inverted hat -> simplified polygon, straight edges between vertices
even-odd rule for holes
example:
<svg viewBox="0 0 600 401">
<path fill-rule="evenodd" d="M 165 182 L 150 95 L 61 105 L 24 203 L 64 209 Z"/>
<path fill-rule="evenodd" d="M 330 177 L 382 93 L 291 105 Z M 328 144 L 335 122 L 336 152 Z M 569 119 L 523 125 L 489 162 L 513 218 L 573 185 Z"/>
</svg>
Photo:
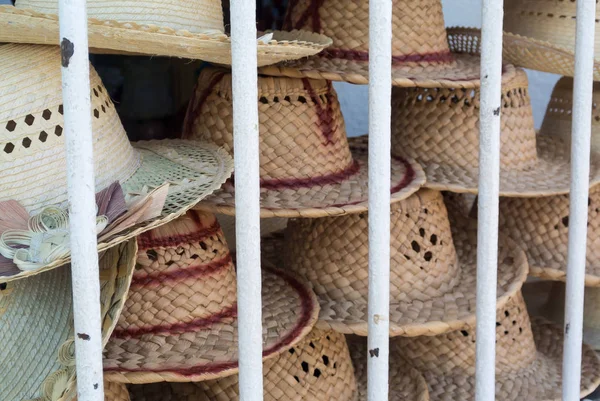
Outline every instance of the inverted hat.
<svg viewBox="0 0 600 401">
<path fill-rule="evenodd" d="M 394 0 L 392 20 L 392 84 L 399 86 L 411 86 L 434 87 L 442 86 L 461 87 L 479 87 L 480 66 L 479 51 L 479 41 L 462 36 L 447 36 L 443 15 L 441 0 Z M 369 53 L 369 8 L 367 0 L 291 0 L 284 22 L 284 29 L 304 29 L 329 36 L 334 40 L 331 47 L 317 56 L 288 63 L 283 63 L 261 70 L 268 75 L 300 76 L 363 84 L 368 83 Z"/>
<path fill-rule="evenodd" d="M 258 76 L 259 140 L 261 192 L 261 217 L 314 217 L 367 211 L 368 185 L 367 138 L 351 140 L 349 146 L 344 123 L 337 96 L 330 82 L 321 80 L 283 78 Z M 233 149 L 233 118 L 231 73 L 219 69 L 207 68 L 201 72 L 196 89 L 189 106 L 184 128 L 184 138 L 208 141 L 223 147 L 231 153 Z M 415 192 L 424 181 L 424 175 L 419 165 L 412 160 L 399 158 L 392 161 L 390 186 L 392 202 L 400 200 Z M 198 207 L 218 213 L 234 215 L 234 188 L 229 182 Z"/>
<path fill-rule="evenodd" d="M 497 308 L 496 337 L 496 400 L 541 400 L 548 401 L 561 399 L 563 341 L 563 328 L 548 322 L 542 318 L 529 318 L 523 298 L 519 291 L 505 306 Z M 475 400 L 475 380 L 476 336 L 474 324 L 466 326 L 462 329 L 436 336 L 424 336 L 409 338 L 398 337 L 392 340 L 392 347 L 422 373 L 428 385 L 431 400 Z M 581 372 L 581 398 L 593 391 L 600 382 L 600 363 L 595 354 L 588 346 L 584 344 L 583 348 Z"/>
<path fill-rule="evenodd" d="M 0 46 L 0 105 L 0 202 L 18 202 L 27 216 L 62 215 L 59 231 L 47 229 L 42 244 L 38 249 L 29 242 L 19 242 L 23 235 L 31 237 L 25 215 L 25 226 L 14 235 L 2 234 L 3 255 L 10 259 L 24 245 L 30 245 L 25 260 L 14 258 L 16 262 L 24 262 L 25 267 L 17 263 L 18 269 L 0 272 L 0 282 L 31 275 L 66 263 L 69 259 L 68 238 L 60 235 L 68 232 L 66 151 L 64 147 L 60 49 L 54 46 L 24 45 L 9 44 Z M 135 210 L 136 201 L 159 187 L 165 194 L 163 206 L 158 205 L 157 216 L 111 235 L 100 235 L 98 249 L 103 250 L 177 217 L 220 186 L 231 174 L 233 162 L 230 156 L 216 145 L 177 140 L 129 142 L 108 93 L 94 69 L 90 66 L 91 104 L 96 191 L 107 190 L 117 182 L 121 200 L 129 211 Z M 0 216 L 0 220 L 16 216 Z M 61 240 L 56 244 L 50 241 Z M 10 242 L 16 236 L 16 242 Z"/>
<path fill-rule="evenodd" d="M 415 158 L 424 168 L 427 178 L 426 186 L 434 189 L 461 192 L 477 193 L 479 173 L 479 137 L 480 93 L 478 89 L 468 89 L 452 88 L 394 88 L 392 94 L 392 155 Z M 496 112 L 500 113 L 500 195 L 517 197 L 540 196 L 568 193 L 570 189 L 570 151 L 563 138 L 536 135 L 530 101 L 527 77 L 524 70 L 507 65 L 502 76 L 502 95 Z M 600 160 L 593 157 L 590 172 L 590 183 L 600 182 Z"/>
<path fill-rule="evenodd" d="M 191 210 L 185 215 L 170 223 L 138 236 L 139 253 L 130 293 L 115 331 L 105 350 L 104 367 L 107 380 L 126 383 L 148 383 L 164 381 L 199 381 L 224 377 L 235 373 L 238 367 L 236 276 L 234 264 L 222 231 L 214 215 Z M 292 347 L 310 331 L 318 316 L 318 304 L 311 290 L 296 279 L 278 270 L 265 269 L 262 282 L 263 358 L 274 357 Z"/>
<path fill-rule="evenodd" d="M 88 40 L 93 52 L 125 54 L 142 54 L 200 59 L 221 64 L 231 64 L 231 39 L 225 34 L 221 0 L 192 0 L 166 3 L 158 0 L 129 1 L 111 0 L 89 0 L 87 4 L 88 18 Z M 0 42 L 8 42 L 59 45 L 58 0 L 17 0 L 14 6 L 0 6 Z M 331 39 L 319 34 L 294 30 L 290 32 L 272 32 L 272 37 L 261 38 L 257 42 L 258 65 L 269 65 L 280 61 L 300 58 L 316 54 L 331 43 Z"/>
<path fill-rule="evenodd" d="M 452 231 L 441 193 L 433 190 L 423 189 L 410 197 L 391 206 L 390 336 L 434 335 L 458 328 L 475 320 L 476 238 L 476 230 L 458 225 L 459 229 Z M 315 219 L 292 219 L 288 224 L 283 245 L 278 253 L 284 261 L 284 268 L 306 279 L 314 290 L 321 306 L 318 327 L 331 329 L 348 334 L 367 335 L 368 265 L 368 217 L 366 213 Z M 503 237 L 499 243 L 497 304 L 503 305 L 512 294 L 519 290 L 526 277 L 527 265 L 524 253 L 509 239 Z"/>
<path fill-rule="evenodd" d="M 63 266 L 51 271 L 0 286 L 0 337 L 3 347 L 0 357 L 0 381 L 2 385 L 2 397 L 6 400 L 62 401 L 70 400 L 75 393 L 76 378 L 75 374 L 74 335 L 71 287 L 71 271 L 69 266 Z M 137 247 L 135 241 L 131 240 L 107 250 L 99 259 L 100 279 L 100 296 L 102 331 L 102 342 L 105 344 L 116 323 L 124 302 L 129 286 L 134 266 Z"/>
</svg>

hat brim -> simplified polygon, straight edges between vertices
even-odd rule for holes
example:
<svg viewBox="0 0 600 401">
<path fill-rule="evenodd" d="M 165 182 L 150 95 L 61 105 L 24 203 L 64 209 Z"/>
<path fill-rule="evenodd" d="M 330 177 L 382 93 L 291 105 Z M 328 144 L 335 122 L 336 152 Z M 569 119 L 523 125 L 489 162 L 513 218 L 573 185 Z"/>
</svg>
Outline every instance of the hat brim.
<svg viewBox="0 0 600 401">
<path fill-rule="evenodd" d="M 113 336 L 106 347 L 104 355 L 104 375 L 107 380 L 124 383 L 142 384 L 166 381 L 177 382 L 203 381 L 227 376 L 238 372 L 238 339 L 237 316 L 213 322 L 200 329 L 187 331 L 176 329 L 170 333 L 162 334 L 143 334 L 139 336 Z M 305 285 L 291 276 L 280 271 L 268 268 L 263 270 L 262 291 L 263 345 L 263 361 L 271 358 L 287 350 L 310 332 L 318 317 L 318 305 L 314 293 Z"/>
<path fill-rule="evenodd" d="M 260 198 L 261 218 L 276 217 L 308 217 L 312 218 L 365 212 L 368 208 L 368 140 L 367 136 L 348 138 L 354 160 L 358 163 L 358 171 L 334 184 L 325 184 L 315 183 L 307 187 L 284 187 L 280 189 L 269 189 L 261 188 Z M 420 165 L 410 159 L 391 158 L 391 203 L 397 202 L 408 197 L 417 191 L 425 181 L 425 175 Z M 220 190 L 197 205 L 198 209 L 229 215 L 235 215 L 235 195 L 233 185 L 227 183 Z"/>
<path fill-rule="evenodd" d="M 231 38 L 220 32 L 192 33 L 185 31 L 178 31 L 168 27 L 140 25 L 130 22 L 107 21 L 88 18 L 88 41 L 93 53 L 125 54 L 179 57 L 193 59 L 199 59 L 220 64 L 231 65 Z M 32 10 L 22 9 L 11 6 L 0 6 L 0 42 L 59 45 L 59 24 L 57 15 L 39 13 Z M 273 32 L 273 39 L 267 43 L 257 42 L 258 66 L 264 66 L 287 60 L 292 60 L 310 56 L 318 53 L 331 44 L 331 39 L 323 35 L 304 31 L 294 30 L 289 32 L 277 31 Z"/>
</svg>

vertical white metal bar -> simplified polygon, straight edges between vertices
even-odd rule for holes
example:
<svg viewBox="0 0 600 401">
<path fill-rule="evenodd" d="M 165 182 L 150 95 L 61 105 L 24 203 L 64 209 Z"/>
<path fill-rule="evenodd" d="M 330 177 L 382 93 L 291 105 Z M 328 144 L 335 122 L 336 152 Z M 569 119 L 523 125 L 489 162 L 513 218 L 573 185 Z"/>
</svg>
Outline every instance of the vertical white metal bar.
<svg viewBox="0 0 600 401">
<path fill-rule="evenodd" d="M 100 313 L 100 297 L 97 244 L 93 149 L 89 73 L 86 0 L 60 0 L 59 9 L 65 141 L 66 149 L 72 264 L 75 341 L 78 396 L 79 401 L 104 401 L 102 365 L 102 347 Z"/>
<path fill-rule="evenodd" d="M 499 155 L 500 138 L 501 91 L 503 0 L 482 0 L 482 35 L 480 113 L 479 187 L 478 204 L 477 288 L 476 312 L 477 318 L 476 333 L 477 337 L 476 350 L 476 401 L 495 401 L 495 356 L 497 264 L 498 242 Z"/>
<path fill-rule="evenodd" d="M 577 0 L 577 7 L 575 69 L 572 120 L 570 211 L 565 311 L 563 371 L 563 392 L 562 396 L 564 401 L 575 401 L 580 399 L 581 355 L 587 239 L 589 175 L 591 124 L 593 76 L 595 15 L 596 7 L 595 0 Z"/>
<path fill-rule="evenodd" d="M 257 79 L 257 33 L 255 21 L 256 4 L 254 0 L 231 0 L 232 74 L 235 174 L 236 231 L 239 350 L 239 388 L 241 401 L 261 401 L 263 397 L 261 280 L 260 262 L 259 145 L 258 100 Z"/>
<path fill-rule="evenodd" d="M 369 281 L 368 314 L 368 401 L 388 401 L 389 324 L 390 228 L 390 196 L 391 142 L 390 138 L 391 126 L 391 28 L 392 0 L 370 0 L 369 5 L 369 176 Z"/>
</svg>

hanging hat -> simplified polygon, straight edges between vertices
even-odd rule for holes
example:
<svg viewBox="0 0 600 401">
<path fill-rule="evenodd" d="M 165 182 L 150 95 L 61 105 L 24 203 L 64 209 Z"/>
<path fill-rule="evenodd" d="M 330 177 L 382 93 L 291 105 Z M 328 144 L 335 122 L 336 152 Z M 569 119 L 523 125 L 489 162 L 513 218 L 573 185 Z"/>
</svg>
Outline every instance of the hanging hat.
<svg viewBox="0 0 600 401">
<path fill-rule="evenodd" d="M 75 370 L 73 311 L 71 288 L 71 271 L 69 266 L 63 266 L 49 272 L 13 282 L 0 285 L 0 337 L 3 347 L 0 357 L 0 380 L 3 400 L 68 401 L 74 396 L 76 383 Z M 99 259 L 102 342 L 105 344 L 116 323 L 124 302 L 131 280 L 137 247 L 135 241 L 131 240 L 107 250 Z"/>
<path fill-rule="evenodd" d="M 222 231 L 214 215 L 190 210 L 186 215 L 168 224 L 138 236 L 139 253 L 130 293 L 114 334 L 106 348 L 104 362 L 105 376 L 108 380 L 127 383 L 148 383 L 164 381 L 199 381 L 224 377 L 236 373 L 238 366 L 236 276 L 235 268 Z M 278 270 L 264 269 L 262 282 L 263 358 L 274 357 L 292 347 L 310 331 L 318 316 L 318 305 L 312 291 L 302 283 Z"/>
<path fill-rule="evenodd" d="M 470 90 L 461 89 L 457 87 L 448 89 L 394 88 L 392 94 L 392 152 L 394 156 L 415 158 L 423 167 L 427 176 L 426 186 L 434 189 L 461 192 L 477 193 L 479 173 L 479 139 L 480 93 L 478 89 Z M 570 189 L 570 153 L 565 141 L 559 138 L 536 135 L 533 121 L 526 72 L 507 65 L 502 81 L 502 94 L 497 111 L 500 115 L 500 194 L 504 196 L 541 196 L 568 193 Z M 596 157 L 592 162 L 590 174 L 592 184 L 600 181 L 600 160 Z"/>
<path fill-rule="evenodd" d="M 405 200 L 391 205 L 390 336 L 434 335 L 458 328 L 475 320 L 476 230 L 458 225 L 459 229 L 452 232 L 441 192 L 424 189 Z M 306 279 L 315 291 L 321 307 L 318 327 L 331 329 L 348 334 L 367 335 L 368 267 L 368 217 L 366 213 L 315 219 L 292 219 L 288 224 L 283 245 L 279 249 L 278 256 L 284 260 L 284 267 Z M 520 288 L 526 278 L 527 264 L 524 253 L 509 239 L 501 238 L 499 249 L 498 284 L 497 303 L 501 305 Z"/>
<path fill-rule="evenodd" d="M 91 52 L 121 54 L 143 54 L 155 56 L 170 56 L 203 60 L 221 64 L 231 64 L 231 39 L 225 34 L 224 26 L 221 0 L 192 0 L 165 3 L 159 0 L 128 1 L 114 0 L 91 0 L 87 2 L 88 22 L 88 39 Z M 15 5 L 0 6 L 0 42 L 10 42 L 59 45 L 58 0 L 16 0 Z M 294 30 L 290 32 L 272 32 L 257 40 L 258 66 L 314 55 L 331 44 L 331 39 L 319 34 Z"/>
<path fill-rule="evenodd" d="M 367 145 L 366 138 L 356 140 L 349 145 L 337 96 L 330 82 L 322 80 L 279 78 L 258 76 L 259 140 L 261 192 L 261 217 L 314 217 L 367 211 L 368 184 Z M 201 72 L 196 90 L 191 100 L 184 126 L 184 138 L 208 141 L 223 147 L 231 153 L 233 149 L 233 118 L 231 74 L 223 70 L 207 68 Z M 416 191 L 424 181 L 424 175 L 419 165 L 411 160 L 399 158 L 392 160 L 390 189 L 392 202 L 402 200 Z M 235 214 L 233 185 L 229 183 L 199 206 L 210 211 L 231 215 Z"/>
<path fill-rule="evenodd" d="M 574 77 L 575 67 L 576 5 L 576 1 L 507 0 L 504 4 L 504 24 L 503 57 L 505 61 L 527 68 Z M 600 80 L 600 42 L 595 41 L 594 80 Z M 596 29 L 600 16 L 600 10 L 596 10 Z"/>
<path fill-rule="evenodd" d="M 398 86 L 413 86 L 432 87 L 445 86 L 470 88 L 479 86 L 480 69 L 479 40 L 462 36 L 448 36 L 445 27 L 441 0 L 392 0 L 392 84 Z M 284 29 L 304 29 L 323 34 L 334 39 L 331 47 L 317 56 L 265 68 L 263 72 L 268 75 L 281 75 L 293 77 L 305 77 L 363 84 L 368 84 L 369 54 L 369 6 L 367 0 L 291 0 L 284 21 Z"/>
<path fill-rule="evenodd" d="M 496 337 L 496 401 L 523 400 L 557 401 L 561 399 L 563 343 L 563 329 L 541 318 L 529 318 L 523 298 L 519 291 L 505 306 L 497 308 Z M 398 337 L 392 340 L 394 348 L 422 373 L 428 385 L 431 401 L 475 400 L 476 346 L 475 324 L 471 324 L 459 330 L 436 336 L 423 336 L 411 338 Z M 600 363 L 595 354 L 588 346 L 584 344 L 582 353 L 581 398 L 590 393 L 600 384 Z"/>
<path fill-rule="evenodd" d="M 30 275 L 67 263 L 70 256 L 68 232 L 67 195 L 67 176 L 61 79 L 60 48 L 51 46 L 23 45 L 8 44 L 0 46 L 0 148 L 0 209 L 1 253 L 16 264 L 0 270 L 0 283 Z M 177 217 L 220 186 L 231 174 L 233 162 L 228 154 L 215 145 L 179 140 L 129 142 L 112 102 L 94 69 L 90 67 L 91 98 L 96 190 L 102 192 L 97 196 L 98 210 L 99 251 L 117 244 Z"/>
</svg>

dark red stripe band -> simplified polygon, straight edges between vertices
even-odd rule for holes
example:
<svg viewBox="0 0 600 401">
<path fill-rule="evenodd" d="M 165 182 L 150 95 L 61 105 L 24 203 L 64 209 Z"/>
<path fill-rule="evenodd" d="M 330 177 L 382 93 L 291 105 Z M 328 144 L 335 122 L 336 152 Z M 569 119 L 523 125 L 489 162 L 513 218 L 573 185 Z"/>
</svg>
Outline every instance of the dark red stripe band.
<svg viewBox="0 0 600 401">
<path fill-rule="evenodd" d="M 216 218 L 215 221 L 208 227 L 203 227 L 199 230 L 193 233 L 163 237 L 155 237 L 153 231 L 151 230 L 141 234 L 137 239 L 139 250 L 141 251 L 154 248 L 158 248 L 175 247 L 182 244 L 188 244 L 202 241 L 202 240 L 207 238 L 220 232 L 221 228 Z M 194 215 L 194 212 L 187 215 Z"/>
<path fill-rule="evenodd" d="M 264 189 L 274 190 L 283 189 L 295 189 L 332 184 L 336 184 L 359 172 L 360 166 L 357 161 L 354 161 L 348 168 L 340 172 L 316 177 L 312 177 L 304 179 L 299 178 L 281 179 L 271 179 L 267 180 L 261 179 L 260 186 Z"/>
</svg>

